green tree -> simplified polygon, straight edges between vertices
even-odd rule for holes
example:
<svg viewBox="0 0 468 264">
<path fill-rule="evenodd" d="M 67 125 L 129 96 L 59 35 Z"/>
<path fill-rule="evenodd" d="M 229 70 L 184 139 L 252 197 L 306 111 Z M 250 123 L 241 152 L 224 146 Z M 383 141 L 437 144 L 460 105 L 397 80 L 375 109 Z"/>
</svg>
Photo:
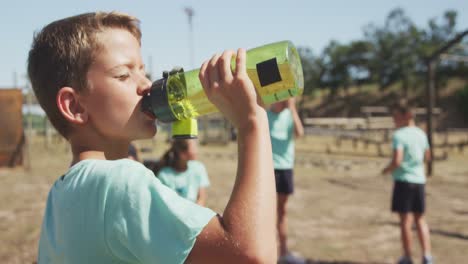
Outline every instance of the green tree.
<svg viewBox="0 0 468 264">
<path fill-rule="evenodd" d="M 337 93 L 341 86 L 347 93 L 348 88 L 351 83 L 351 75 L 348 68 L 349 61 L 348 63 L 349 46 L 341 44 L 337 42 L 332 40 L 326 47 L 323 52 L 322 55 L 324 65 L 324 69 L 323 74 L 321 80 L 323 86 L 329 87 L 330 91 L 329 95 L 329 99 L 334 99 Z"/>
<path fill-rule="evenodd" d="M 400 8 L 391 9 L 382 26 L 371 23 L 365 27 L 363 39 L 344 44 L 331 40 L 318 56 L 305 46 L 299 49 L 303 64 L 305 83 L 305 94 L 311 94 L 317 89 L 330 89 L 329 99 L 333 99 L 341 88 L 347 93 L 349 85 L 359 85 L 363 83 L 377 83 L 382 91 L 393 84 L 400 83 L 403 96 L 408 97 L 411 89 L 425 85 L 427 57 L 450 40 L 457 34 L 456 27 L 457 12 L 449 9 L 442 17 L 430 19 L 426 28 L 418 28 L 407 14 Z M 466 63 L 442 61 L 437 68 L 436 86 L 441 87 L 450 78 L 454 76 L 461 76 L 468 79 L 466 72 L 468 68 Z M 460 55 L 468 55 L 466 50 L 462 50 Z"/>
<path fill-rule="evenodd" d="M 371 63 L 374 51 L 374 46 L 370 42 L 363 40 L 358 40 L 350 43 L 347 54 L 348 70 L 351 76 L 352 82 L 359 87 L 362 83 L 368 83 L 371 81 L 372 71 Z"/>
<path fill-rule="evenodd" d="M 414 73 L 417 65 L 420 59 L 415 51 L 422 41 L 422 33 L 405 13 L 402 8 L 396 8 L 390 12 L 385 21 L 384 26 L 380 27 L 373 24 L 368 25 L 365 31 L 366 38 L 374 47 L 374 55 L 371 62 L 371 67 L 373 76 L 379 84 L 381 90 L 398 81 L 402 81 L 403 95 L 406 97 L 413 80 Z"/>
<path fill-rule="evenodd" d="M 303 47 L 299 47 L 298 50 L 301 59 L 304 75 L 304 94 L 309 95 L 313 95 L 314 91 L 322 87 L 321 80 L 322 76 L 324 72 L 324 66 L 322 58 L 315 56 L 310 48 Z"/>
<path fill-rule="evenodd" d="M 421 58 L 427 58 L 449 41 L 457 35 L 456 27 L 457 11 L 449 10 L 443 14 L 442 18 L 433 18 L 429 20 L 427 29 L 423 30 L 423 40 L 417 52 Z M 455 76 L 460 73 L 460 69 L 467 69 L 463 63 L 446 61 L 443 60 L 438 63 L 436 70 L 436 95 L 439 99 L 439 92 L 446 84 L 450 78 Z M 426 68 L 421 66 L 422 71 L 421 75 L 425 74 Z M 464 76 L 465 74 L 460 75 Z"/>
</svg>

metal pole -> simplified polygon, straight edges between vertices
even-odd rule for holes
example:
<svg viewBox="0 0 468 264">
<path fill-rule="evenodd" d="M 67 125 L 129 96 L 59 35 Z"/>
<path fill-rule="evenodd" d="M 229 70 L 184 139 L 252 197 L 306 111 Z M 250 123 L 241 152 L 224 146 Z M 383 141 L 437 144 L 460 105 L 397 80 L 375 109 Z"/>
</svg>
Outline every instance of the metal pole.
<svg viewBox="0 0 468 264">
<path fill-rule="evenodd" d="M 433 169 L 433 161 L 434 157 L 433 134 L 433 117 L 432 112 L 434 106 L 435 84 L 435 73 L 436 63 L 437 59 L 430 59 L 427 65 L 428 69 L 427 78 L 427 90 L 426 88 L 427 104 L 426 118 L 427 122 L 427 132 L 428 140 L 430 148 L 431 160 L 428 161 L 427 166 L 427 175 L 432 177 Z"/>
<path fill-rule="evenodd" d="M 193 8 L 189 7 L 185 7 L 184 10 L 188 18 L 189 30 L 189 42 L 190 60 L 190 67 L 193 68 L 194 66 L 194 52 L 193 33 L 193 28 L 192 19 L 194 15 L 194 11 Z"/>
</svg>

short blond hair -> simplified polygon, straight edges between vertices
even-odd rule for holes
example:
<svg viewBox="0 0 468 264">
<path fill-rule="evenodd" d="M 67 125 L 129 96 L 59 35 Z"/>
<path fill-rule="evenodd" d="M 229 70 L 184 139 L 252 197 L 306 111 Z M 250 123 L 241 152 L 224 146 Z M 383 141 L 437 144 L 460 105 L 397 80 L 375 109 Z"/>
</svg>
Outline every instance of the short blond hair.
<svg viewBox="0 0 468 264">
<path fill-rule="evenodd" d="M 94 12 L 74 16 L 55 21 L 47 25 L 39 32 L 35 34 L 28 58 L 28 75 L 33 89 L 38 101 L 52 123 L 59 133 L 66 138 L 69 134 L 70 126 L 58 109 L 56 101 L 57 94 L 60 89 L 67 86 L 82 92 L 87 86 L 86 76 L 90 66 L 100 48 L 101 43 L 98 41 L 97 34 L 109 28 L 117 28 L 129 31 L 138 41 L 141 46 L 141 33 L 138 19 L 126 14 L 115 12 Z"/>
</svg>

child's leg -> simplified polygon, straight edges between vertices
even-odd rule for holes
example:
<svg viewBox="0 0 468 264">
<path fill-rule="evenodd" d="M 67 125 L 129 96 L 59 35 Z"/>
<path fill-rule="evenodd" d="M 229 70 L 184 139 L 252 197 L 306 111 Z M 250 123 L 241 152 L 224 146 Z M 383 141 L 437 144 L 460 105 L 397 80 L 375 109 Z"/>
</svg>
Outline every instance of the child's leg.
<svg viewBox="0 0 468 264">
<path fill-rule="evenodd" d="M 411 246 L 412 236 L 411 238 L 412 228 L 413 218 L 411 213 L 401 213 L 399 214 L 400 218 L 401 240 L 405 256 L 411 257 L 411 250 L 412 244 Z"/>
<path fill-rule="evenodd" d="M 415 219 L 417 230 L 419 241 L 422 248 L 422 250 L 425 256 L 429 256 L 431 255 L 431 251 L 430 236 L 429 229 L 424 217 L 424 215 L 422 214 L 417 213 L 416 215 L 415 213 Z"/>
<path fill-rule="evenodd" d="M 288 253 L 287 240 L 287 209 L 286 207 L 288 199 L 288 195 L 284 194 L 278 193 L 277 204 L 277 215 L 278 217 L 277 222 L 278 220 L 277 225 L 279 240 L 279 255 L 282 256 Z"/>
</svg>

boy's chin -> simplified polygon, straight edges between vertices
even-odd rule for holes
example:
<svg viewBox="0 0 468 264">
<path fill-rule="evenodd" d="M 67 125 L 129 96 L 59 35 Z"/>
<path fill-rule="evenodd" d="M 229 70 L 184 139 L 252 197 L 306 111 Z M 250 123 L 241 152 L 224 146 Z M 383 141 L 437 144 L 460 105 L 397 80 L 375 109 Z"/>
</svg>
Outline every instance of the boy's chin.
<svg viewBox="0 0 468 264">
<path fill-rule="evenodd" d="M 150 139 L 154 137 L 156 135 L 157 131 L 157 127 L 155 126 L 150 129 L 146 129 L 143 133 L 141 133 L 132 140 L 137 140 Z"/>
</svg>

